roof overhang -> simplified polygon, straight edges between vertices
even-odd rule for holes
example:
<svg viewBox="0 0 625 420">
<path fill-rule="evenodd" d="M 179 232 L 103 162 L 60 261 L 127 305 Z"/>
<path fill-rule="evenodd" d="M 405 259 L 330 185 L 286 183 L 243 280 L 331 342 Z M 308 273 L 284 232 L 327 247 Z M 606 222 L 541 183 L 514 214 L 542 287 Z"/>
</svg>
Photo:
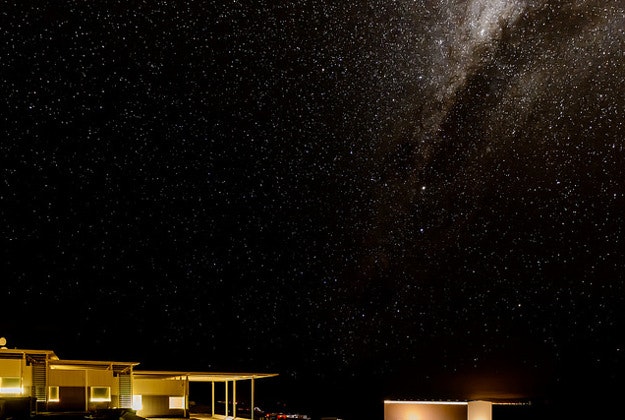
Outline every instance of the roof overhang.
<svg viewBox="0 0 625 420">
<path fill-rule="evenodd" d="M 54 352 L 50 350 L 42 350 L 20 349 L 0 349 L 0 357 L 10 357 L 39 356 L 43 356 L 49 359 L 54 360 L 58 360 L 58 358 Z"/>
<path fill-rule="evenodd" d="M 52 369 L 75 370 L 93 369 L 100 370 L 111 370 L 117 373 L 126 373 L 132 370 L 133 367 L 139 364 L 138 362 L 101 361 L 79 360 L 56 360 L 49 363 L 49 367 Z"/>
<path fill-rule="evenodd" d="M 208 372 L 186 371 L 152 371 L 134 370 L 134 377 L 140 379 L 156 379 L 179 380 L 187 380 L 190 382 L 217 382 L 236 381 L 258 379 L 273 377 L 279 376 L 277 373 L 243 373 L 221 372 Z"/>
</svg>

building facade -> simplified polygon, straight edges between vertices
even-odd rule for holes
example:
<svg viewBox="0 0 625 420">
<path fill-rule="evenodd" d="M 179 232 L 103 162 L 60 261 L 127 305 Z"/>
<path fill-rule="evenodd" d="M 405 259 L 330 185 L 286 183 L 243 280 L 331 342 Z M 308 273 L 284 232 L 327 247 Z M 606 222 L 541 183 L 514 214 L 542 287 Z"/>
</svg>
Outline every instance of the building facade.
<svg viewBox="0 0 625 420">
<path fill-rule="evenodd" d="M 144 417 L 189 417 L 189 395 L 191 384 L 198 382 L 211 383 L 212 394 L 206 397 L 212 402 L 204 415 L 220 418 L 254 418 L 254 388 L 256 379 L 272 377 L 278 375 L 263 373 L 232 373 L 165 371 L 142 371 L 135 369 L 139 362 L 127 362 L 60 359 L 52 350 L 30 350 L 1 348 L 0 353 L 0 418 L 3 418 L 1 409 L 9 404 L 14 404 L 19 401 L 33 413 L 84 413 L 110 409 L 129 409 Z M 248 380 L 252 391 L 248 411 L 236 406 L 236 395 L 237 383 Z M 215 400 L 215 386 L 221 386 L 226 398 L 219 402 Z M 241 413 L 249 413 L 246 417 Z"/>
</svg>

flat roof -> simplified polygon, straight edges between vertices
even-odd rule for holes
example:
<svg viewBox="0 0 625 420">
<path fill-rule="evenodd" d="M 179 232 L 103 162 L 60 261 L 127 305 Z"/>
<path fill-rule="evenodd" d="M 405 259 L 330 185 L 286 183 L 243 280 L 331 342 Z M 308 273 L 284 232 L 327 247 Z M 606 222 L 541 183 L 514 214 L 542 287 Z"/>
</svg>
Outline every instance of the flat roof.
<svg viewBox="0 0 625 420">
<path fill-rule="evenodd" d="M 139 362 L 102 361 L 82 360 L 54 360 L 49 363 L 50 369 L 62 369 L 66 370 L 79 369 L 95 369 L 110 370 L 123 373 L 129 371 L 135 366 L 139 364 Z"/>
<path fill-rule="evenodd" d="M 0 354 L 7 355 L 5 354 L 14 355 L 20 355 L 47 356 L 51 359 L 58 360 L 58 356 L 51 350 L 44 350 L 22 349 L 16 349 L 0 348 Z"/>
<path fill-rule="evenodd" d="M 486 399 L 477 399 L 473 400 L 384 400 L 384 404 L 409 404 L 407 405 L 415 404 L 448 405 L 467 405 L 471 402 L 488 402 L 494 405 L 532 405 L 529 401 L 509 399 L 511 400 Z"/>
<path fill-rule="evenodd" d="M 406 404 L 410 405 L 415 404 L 422 404 L 427 405 L 431 404 L 442 405 L 468 405 L 468 401 L 446 400 L 385 400 L 383 404 Z"/>
<path fill-rule="evenodd" d="M 187 371 L 154 371 L 134 370 L 134 378 L 174 379 L 187 379 L 191 382 L 218 382 L 246 380 L 266 378 L 279 376 L 277 373 L 248 373 L 226 372 L 209 372 Z"/>
<path fill-rule="evenodd" d="M 93 369 L 112 370 L 116 372 L 127 372 L 132 370 L 135 377 L 139 378 L 168 379 L 184 379 L 194 382 L 220 382 L 246 380 L 266 378 L 278 376 L 278 373 L 220 372 L 182 371 L 148 370 L 134 370 L 133 368 L 141 363 L 139 362 L 108 361 L 59 359 L 53 351 L 49 350 L 3 349 L 0 349 L 0 356 L 5 355 L 10 355 L 14 357 L 35 356 L 46 356 L 49 361 L 49 365 L 51 369 L 62 369 L 66 370 L 79 369 Z"/>
</svg>

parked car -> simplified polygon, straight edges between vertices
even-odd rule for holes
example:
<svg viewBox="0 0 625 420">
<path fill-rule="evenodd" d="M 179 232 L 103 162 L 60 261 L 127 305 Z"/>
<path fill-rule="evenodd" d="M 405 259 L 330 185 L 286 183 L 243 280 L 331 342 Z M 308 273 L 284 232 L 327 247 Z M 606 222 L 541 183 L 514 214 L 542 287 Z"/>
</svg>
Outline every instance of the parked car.
<svg viewBox="0 0 625 420">
<path fill-rule="evenodd" d="M 310 416 L 309 416 L 305 414 L 300 414 L 284 413 L 278 412 L 280 413 L 265 413 L 265 417 L 264 415 L 265 420 L 311 420 Z"/>
</svg>

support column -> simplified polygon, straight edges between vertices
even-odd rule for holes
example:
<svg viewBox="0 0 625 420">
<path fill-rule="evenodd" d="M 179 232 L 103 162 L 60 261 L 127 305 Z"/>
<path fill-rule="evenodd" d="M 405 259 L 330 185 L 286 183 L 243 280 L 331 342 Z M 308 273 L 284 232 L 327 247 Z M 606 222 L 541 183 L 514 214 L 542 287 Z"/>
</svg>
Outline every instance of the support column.
<svg viewBox="0 0 625 420">
<path fill-rule="evenodd" d="M 236 418 L 236 380 L 234 380 L 233 383 L 233 418 Z"/>
<path fill-rule="evenodd" d="M 88 371 L 86 368 L 84 371 L 85 384 L 84 382 L 85 402 L 85 412 L 87 412 L 89 411 L 88 406 L 89 408 L 89 394 L 88 389 L 89 391 L 88 384 Z"/>
<path fill-rule="evenodd" d="M 20 395 L 24 395 L 24 368 L 26 365 L 26 354 L 22 352 L 22 359 L 20 362 L 20 379 L 19 383 L 20 391 Z M 27 394 L 31 397 L 33 397 L 32 392 L 30 389 Z M 31 383 L 32 385 L 32 380 Z"/>
<path fill-rule="evenodd" d="M 228 417 L 228 382 L 227 380 L 223 383 L 225 383 L 225 417 Z"/>
<path fill-rule="evenodd" d="M 44 380 L 45 386 L 44 388 L 45 392 L 45 410 L 48 411 L 49 409 L 49 370 L 50 372 L 49 363 L 49 355 L 46 355 L 45 364 L 45 382 Z M 37 403 L 37 413 L 39 410 L 38 404 Z"/>
<path fill-rule="evenodd" d="M 185 382 L 185 387 L 184 404 L 184 405 L 183 415 L 185 419 L 187 416 L 188 411 L 189 391 L 189 377 L 187 374 Z"/>
<path fill-rule="evenodd" d="M 211 417 L 214 417 L 215 413 L 215 382 L 213 381 L 211 381 L 212 394 L 211 403 Z"/>
<path fill-rule="evenodd" d="M 251 382 L 251 412 L 250 419 L 253 420 L 254 420 L 254 414 L 255 400 L 254 402 L 255 396 L 255 381 L 254 377 L 252 377 Z"/>
</svg>

